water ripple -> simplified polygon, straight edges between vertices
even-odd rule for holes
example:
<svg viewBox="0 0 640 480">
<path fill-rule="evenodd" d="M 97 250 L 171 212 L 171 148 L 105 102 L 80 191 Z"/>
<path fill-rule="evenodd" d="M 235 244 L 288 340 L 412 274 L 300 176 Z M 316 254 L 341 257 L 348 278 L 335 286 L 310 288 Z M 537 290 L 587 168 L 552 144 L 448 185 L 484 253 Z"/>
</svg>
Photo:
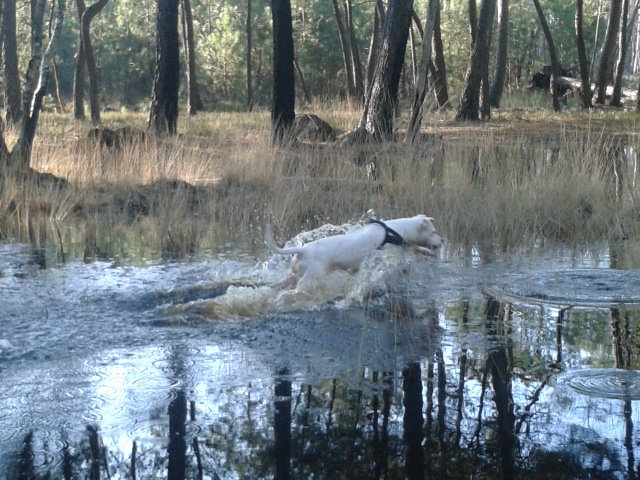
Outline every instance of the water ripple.
<svg viewBox="0 0 640 480">
<path fill-rule="evenodd" d="M 485 293 L 511 303 L 522 303 L 569 306 L 604 308 L 618 305 L 633 306 L 640 306 L 640 270 L 590 269 L 570 270 L 543 272 L 534 272 L 529 274 L 509 276 L 504 284 L 496 285 L 485 289 Z"/>
<path fill-rule="evenodd" d="M 628 401 L 640 400 L 640 371 L 634 370 L 610 369 L 590 369 L 588 370 L 580 370 L 569 373 L 560 378 L 559 382 L 567 385 L 577 392 L 586 396 L 610 399 L 616 399 Z"/>
</svg>

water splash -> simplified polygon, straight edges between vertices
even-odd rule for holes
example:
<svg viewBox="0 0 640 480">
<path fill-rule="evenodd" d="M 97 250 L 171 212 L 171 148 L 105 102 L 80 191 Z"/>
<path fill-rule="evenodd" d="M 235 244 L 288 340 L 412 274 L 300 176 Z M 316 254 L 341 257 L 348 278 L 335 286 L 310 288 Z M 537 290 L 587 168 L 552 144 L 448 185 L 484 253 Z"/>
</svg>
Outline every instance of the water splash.
<svg viewBox="0 0 640 480">
<path fill-rule="evenodd" d="M 230 275 L 222 279 L 218 273 L 216 279 L 231 283 L 224 293 L 214 298 L 201 299 L 183 304 L 169 306 L 168 311 L 172 315 L 194 313 L 211 319 L 224 320 L 235 320 L 267 314 L 316 310 L 330 303 L 339 308 L 347 308 L 361 304 L 379 291 L 388 291 L 387 285 L 396 283 L 401 275 L 406 276 L 416 255 L 405 249 L 394 246 L 389 246 L 384 249 L 373 252 L 363 263 L 358 273 L 354 274 L 338 270 L 330 272 L 322 277 L 302 277 L 294 288 L 282 290 L 272 286 L 288 276 L 290 256 L 282 255 L 274 255 L 256 266 L 252 272 L 246 272 L 243 279 L 234 278 Z M 289 241 L 287 245 L 301 245 L 324 237 L 348 232 L 360 226 L 356 224 L 345 224 L 340 226 L 325 225 L 309 232 L 303 232 Z M 212 286 L 212 291 L 218 287 Z"/>
<path fill-rule="evenodd" d="M 345 292 L 353 292 L 353 285 L 357 278 L 345 272 L 334 272 L 321 279 L 302 279 L 294 289 L 279 290 L 269 285 L 229 285 L 225 293 L 214 298 L 198 300 L 181 305 L 174 305 L 167 310 L 172 314 L 187 313 L 194 313 L 211 319 L 224 320 L 235 320 L 254 317 L 259 315 L 281 313 L 295 311 L 307 311 L 314 310 L 332 301 L 339 299 L 346 303 L 353 303 L 354 299 L 345 301 Z"/>
</svg>

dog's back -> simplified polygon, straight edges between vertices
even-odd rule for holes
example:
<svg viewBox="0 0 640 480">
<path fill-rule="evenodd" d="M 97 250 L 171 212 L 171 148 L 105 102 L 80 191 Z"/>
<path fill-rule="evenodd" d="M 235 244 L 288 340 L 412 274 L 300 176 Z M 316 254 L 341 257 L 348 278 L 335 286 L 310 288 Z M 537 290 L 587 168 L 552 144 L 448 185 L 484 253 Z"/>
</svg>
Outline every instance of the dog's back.
<svg viewBox="0 0 640 480">
<path fill-rule="evenodd" d="M 415 249 L 420 252 L 431 253 L 442 245 L 442 238 L 437 234 L 431 218 L 424 215 L 418 215 L 413 217 L 390 220 L 384 223 L 380 222 L 371 223 L 354 232 L 326 237 L 313 241 L 299 247 L 278 247 L 274 240 L 271 226 L 267 225 L 265 232 L 265 241 L 272 251 L 279 254 L 295 255 L 291 267 L 291 277 L 280 284 L 287 285 L 295 284 L 303 275 L 321 275 L 334 269 L 339 269 L 356 272 L 359 268 L 364 258 L 375 250 L 384 245 L 388 229 L 399 236 L 402 241 L 395 244 L 418 246 L 423 247 Z"/>
</svg>

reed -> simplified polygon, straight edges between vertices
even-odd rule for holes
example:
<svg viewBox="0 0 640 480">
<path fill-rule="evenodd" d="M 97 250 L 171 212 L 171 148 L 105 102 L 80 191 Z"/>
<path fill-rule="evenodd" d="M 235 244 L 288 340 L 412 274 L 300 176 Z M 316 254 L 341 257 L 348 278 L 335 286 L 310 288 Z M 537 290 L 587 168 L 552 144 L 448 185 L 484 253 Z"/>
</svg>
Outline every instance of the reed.
<svg viewBox="0 0 640 480">
<path fill-rule="evenodd" d="M 447 112 L 431 117 L 422 140 L 410 146 L 399 142 L 375 145 L 299 144 L 277 149 L 270 146 L 269 113 L 208 113 L 181 117 L 179 128 L 182 134 L 172 139 L 137 138 L 113 150 L 86 139 L 89 126 L 54 114 L 45 114 L 34 147 L 32 167 L 67 180 L 64 186 L 51 182 L 5 176 L 0 179 L 0 239 L 45 244 L 67 257 L 98 258 L 176 258 L 212 250 L 261 248 L 263 224 L 271 221 L 282 238 L 320 225 L 356 220 L 371 208 L 382 218 L 426 213 L 434 217 L 451 253 L 478 243 L 500 249 L 534 246 L 544 242 L 586 243 L 640 235 L 637 171 L 638 140 L 632 135 L 619 135 L 636 127 L 635 117 L 623 114 L 613 117 L 614 135 L 596 113 L 586 119 L 580 111 L 547 121 L 541 113 L 528 114 L 525 119 L 515 120 L 512 111 L 497 114 L 494 122 L 480 125 L 458 125 L 446 119 Z M 356 124 L 357 112 L 338 103 L 319 115 L 345 132 Z M 105 125 L 144 128 L 144 114 L 109 113 L 104 116 Z"/>
</svg>

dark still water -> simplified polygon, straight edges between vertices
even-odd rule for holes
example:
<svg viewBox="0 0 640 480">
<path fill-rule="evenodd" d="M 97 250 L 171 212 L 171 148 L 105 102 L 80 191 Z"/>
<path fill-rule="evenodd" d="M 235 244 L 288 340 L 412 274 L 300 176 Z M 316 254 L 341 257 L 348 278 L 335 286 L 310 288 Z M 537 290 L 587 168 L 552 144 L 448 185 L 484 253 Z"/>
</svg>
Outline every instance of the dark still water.
<svg viewBox="0 0 640 480">
<path fill-rule="evenodd" d="M 475 478 L 632 479 L 640 477 L 640 272 L 631 245 L 623 262 L 608 248 L 589 249 L 589 253 L 547 248 L 514 255 L 448 252 L 436 259 L 380 251 L 355 278 L 332 277 L 330 289 L 280 294 L 263 285 L 285 275 L 284 259 L 239 257 L 121 267 L 108 262 L 70 263 L 46 270 L 36 267 L 26 246 L 0 245 L 0 479 L 138 478 L 241 479 L 390 479 Z"/>
</svg>

